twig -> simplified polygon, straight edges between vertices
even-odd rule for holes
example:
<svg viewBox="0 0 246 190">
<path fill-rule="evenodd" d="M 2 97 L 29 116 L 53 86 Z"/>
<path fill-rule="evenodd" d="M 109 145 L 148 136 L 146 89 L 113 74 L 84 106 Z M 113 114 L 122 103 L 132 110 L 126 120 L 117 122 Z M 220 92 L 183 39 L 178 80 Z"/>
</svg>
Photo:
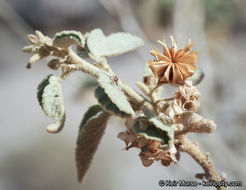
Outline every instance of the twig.
<svg viewBox="0 0 246 190">
<path fill-rule="evenodd" d="M 179 139 L 180 146 L 180 150 L 189 154 L 203 169 L 205 173 L 196 175 L 196 177 L 200 178 L 205 177 L 207 180 L 212 181 L 219 181 L 226 180 L 220 176 L 215 170 L 214 166 L 208 154 L 206 155 L 205 155 L 202 153 L 201 152 L 197 145 L 188 140 L 185 136 L 181 136 Z M 217 187 L 215 187 L 219 190 L 228 190 L 228 188 L 227 187 L 219 186 Z"/>
<path fill-rule="evenodd" d="M 97 65 L 102 69 L 108 72 L 109 74 L 114 75 L 114 73 L 111 68 L 107 63 L 107 61 L 105 57 L 98 57 L 90 53 L 88 53 L 89 57 L 96 62 Z"/>
<path fill-rule="evenodd" d="M 182 130 L 178 131 L 175 132 L 175 136 L 183 135 L 189 132 L 204 133 L 210 133 L 214 132 L 216 128 L 216 123 L 215 125 L 214 121 L 206 119 L 200 115 L 196 113 L 187 111 L 182 114 L 178 116 L 177 115 L 176 122 L 178 123 L 182 123 L 184 127 Z"/>
<path fill-rule="evenodd" d="M 69 64 L 67 64 L 67 68 L 76 71 L 82 71 L 89 74 L 95 78 L 96 80 L 98 77 L 98 75 L 100 71 L 100 69 L 86 61 L 81 58 L 70 48 L 68 51 L 68 55 L 67 62 L 69 62 Z M 133 102 L 138 105 L 139 108 L 143 105 L 147 106 L 150 110 L 153 110 L 153 106 L 142 96 L 139 94 L 129 86 L 125 84 L 125 82 L 119 79 L 118 84 L 121 89 L 128 97 Z"/>
</svg>

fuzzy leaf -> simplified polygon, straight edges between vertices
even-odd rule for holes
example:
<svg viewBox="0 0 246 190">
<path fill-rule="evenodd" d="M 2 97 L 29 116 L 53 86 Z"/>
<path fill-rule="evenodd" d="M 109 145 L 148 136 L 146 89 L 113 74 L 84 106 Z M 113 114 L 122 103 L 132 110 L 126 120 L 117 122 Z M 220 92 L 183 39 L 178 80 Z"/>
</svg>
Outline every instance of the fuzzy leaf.
<svg viewBox="0 0 246 190">
<path fill-rule="evenodd" d="M 51 77 L 54 75 L 49 75 L 47 76 L 42 80 L 38 86 L 37 91 L 37 95 L 38 101 L 41 107 L 43 107 L 42 104 L 42 97 L 44 89 L 49 83 L 50 76 Z"/>
<path fill-rule="evenodd" d="M 86 126 L 85 125 L 88 120 L 94 118 L 92 117 L 96 115 L 100 112 L 103 112 L 104 111 L 100 106 L 96 104 L 96 105 L 90 107 L 84 115 L 84 116 L 81 122 L 80 127 Z M 79 131 L 83 129 L 81 128 L 79 128 Z"/>
<path fill-rule="evenodd" d="M 142 118 L 135 120 L 137 121 L 134 126 L 133 129 L 138 133 L 150 139 L 157 140 L 161 141 L 162 147 L 166 147 L 172 145 L 174 142 L 174 129 L 169 126 L 165 124 L 156 117 L 147 107 L 143 106 L 141 108 L 143 112 L 146 117 L 140 117 Z M 142 126 L 146 125 L 145 126 L 145 127 Z"/>
<path fill-rule="evenodd" d="M 148 120 L 153 123 L 155 127 L 155 128 L 160 129 L 160 134 L 161 132 L 164 142 L 164 146 L 168 145 L 172 145 L 174 142 L 174 132 L 173 128 L 172 128 L 169 126 L 165 124 L 161 121 L 155 117 Z"/>
<path fill-rule="evenodd" d="M 133 130 L 137 133 L 143 136 L 148 139 L 159 141 L 161 142 L 161 147 L 163 148 L 168 147 L 173 144 L 174 136 L 174 132 L 172 128 L 166 125 L 159 120 L 155 117 L 148 120 L 147 118 L 142 117 L 137 119 L 133 127 Z"/>
<path fill-rule="evenodd" d="M 58 47 L 65 48 L 66 48 L 72 45 L 76 45 L 82 47 L 84 47 L 85 42 L 85 38 L 84 37 L 80 32 L 71 30 L 72 31 L 63 31 L 56 34 L 53 40 L 53 45 Z"/>
<path fill-rule="evenodd" d="M 89 167 L 97 148 L 103 135 L 107 122 L 109 118 L 110 114 L 102 109 L 99 105 L 93 105 L 95 106 L 91 106 L 85 114 L 83 118 L 79 128 L 79 132 L 77 140 L 76 155 L 76 161 L 78 177 L 79 182 L 81 182 Z"/>
<path fill-rule="evenodd" d="M 187 79 L 191 80 L 193 85 L 198 85 L 203 79 L 205 75 L 203 71 L 200 69 L 198 67 L 194 74 L 190 77 Z"/>
<path fill-rule="evenodd" d="M 55 123 L 50 125 L 47 127 L 47 131 L 51 133 L 56 133 L 62 130 L 63 126 L 64 126 L 65 116 L 65 112 L 64 108 L 62 95 L 61 84 L 60 80 L 56 76 L 50 75 L 48 75 L 39 85 L 37 89 L 37 97 L 40 105 L 47 116 L 52 117 L 55 121 Z"/>
<path fill-rule="evenodd" d="M 135 49 L 139 47 L 143 46 L 144 43 L 142 39 L 138 37 L 131 35 L 132 34 L 122 32 L 110 34 L 110 35 L 106 37 L 101 29 L 95 29 L 90 32 L 90 33 L 87 40 L 87 46 L 89 50 L 93 55 L 105 57 L 114 56 L 122 54 Z"/>
<path fill-rule="evenodd" d="M 131 106 L 123 92 L 120 89 L 116 83 L 110 79 L 110 76 L 103 72 L 102 71 L 99 75 L 98 81 L 99 85 L 95 91 L 95 95 L 98 101 L 104 109 L 110 112 L 115 115 L 117 115 L 121 117 L 132 117 L 134 116 L 134 112 Z"/>
</svg>

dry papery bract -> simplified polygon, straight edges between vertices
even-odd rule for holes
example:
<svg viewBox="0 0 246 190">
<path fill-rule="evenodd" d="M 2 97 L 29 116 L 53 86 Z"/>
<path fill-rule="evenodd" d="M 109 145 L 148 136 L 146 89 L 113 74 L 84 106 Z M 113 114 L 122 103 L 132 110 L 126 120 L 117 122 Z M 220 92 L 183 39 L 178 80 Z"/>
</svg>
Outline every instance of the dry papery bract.
<svg viewBox="0 0 246 190">
<path fill-rule="evenodd" d="M 140 158 L 144 166 L 149 166 L 155 161 L 160 161 L 162 165 L 166 167 L 179 161 L 181 152 L 187 152 L 202 168 L 205 172 L 196 176 L 198 177 L 218 181 L 226 179 L 217 174 L 209 157 L 201 153 L 199 147 L 195 144 L 189 141 L 185 134 L 192 132 L 199 133 L 210 133 L 214 131 L 216 126 L 213 121 L 204 118 L 196 112 L 201 103 L 199 102 L 200 94 L 198 88 L 193 85 L 199 83 L 204 75 L 198 70 L 195 64 L 197 60 L 197 53 L 190 50 L 193 45 L 190 40 L 187 45 L 182 49 L 178 50 L 176 39 L 171 37 L 172 43 L 172 47 L 168 48 L 164 39 L 161 43 L 163 47 L 162 53 L 155 48 L 150 52 L 155 59 L 146 64 L 143 78 L 143 82 L 136 82 L 137 86 L 141 89 L 142 93 L 137 92 L 116 76 L 107 62 L 106 57 L 119 55 L 135 49 L 143 45 L 142 39 L 131 34 L 122 32 L 105 36 L 101 29 L 95 29 L 88 33 L 84 34 L 77 31 L 64 31 L 57 33 L 52 39 L 44 35 L 39 31 L 27 36 L 31 45 L 24 47 L 22 51 L 35 54 L 30 58 L 27 68 L 44 57 L 53 56 L 52 60 L 48 62 L 48 66 L 54 70 L 61 70 L 61 74 L 51 82 L 47 76 L 40 84 L 37 92 L 40 105 L 44 108 L 41 100 L 45 100 L 45 109 L 43 109 L 46 114 L 54 118 L 57 123 L 58 115 L 63 127 L 65 120 L 65 112 L 63 107 L 62 94 L 60 86 L 63 81 L 75 71 L 81 71 L 90 75 L 96 79 L 98 86 L 95 91 L 95 96 L 99 104 L 91 106 L 85 114 L 80 124 L 76 150 L 76 157 L 78 177 L 80 183 L 89 167 L 95 152 L 106 127 L 108 119 L 114 115 L 126 120 L 125 124 L 126 130 L 119 133 L 117 137 L 125 142 L 125 150 L 132 148 L 138 148 Z M 171 97 L 162 97 L 160 90 L 163 84 L 169 84 L 177 86 L 177 92 Z M 54 90 L 51 85 L 58 86 L 60 90 Z M 77 46 L 77 51 L 73 50 L 70 46 Z M 226 189 L 228 188 L 219 186 L 217 189 Z M 61 127 L 55 131 L 60 132 Z"/>
</svg>

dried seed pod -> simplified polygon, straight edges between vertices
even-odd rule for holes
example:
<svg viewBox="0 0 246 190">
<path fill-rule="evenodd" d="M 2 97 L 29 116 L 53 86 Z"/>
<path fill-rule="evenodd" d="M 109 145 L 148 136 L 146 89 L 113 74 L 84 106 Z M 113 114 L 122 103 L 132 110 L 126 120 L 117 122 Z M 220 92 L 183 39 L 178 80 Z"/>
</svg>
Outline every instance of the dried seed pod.
<svg viewBox="0 0 246 190">
<path fill-rule="evenodd" d="M 177 44 L 175 39 L 171 36 L 172 46 L 171 48 L 168 48 L 164 38 L 162 42 L 158 41 L 163 45 L 163 53 L 162 53 L 157 49 L 154 46 L 150 54 L 154 56 L 155 60 L 149 60 L 148 62 L 149 66 L 154 74 L 158 79 L 158 84 L 166 83 L 179 84 L 184 84 L 185 79 L 191 76 L 192 76 L 196 69 L 195 63 L 197 62 L 197 52 L 192 52 L 191 49 L 193 45 L 189 39 L 189 41 L 186 46 L 182 49 L 178 50 Z"/>
</svg>

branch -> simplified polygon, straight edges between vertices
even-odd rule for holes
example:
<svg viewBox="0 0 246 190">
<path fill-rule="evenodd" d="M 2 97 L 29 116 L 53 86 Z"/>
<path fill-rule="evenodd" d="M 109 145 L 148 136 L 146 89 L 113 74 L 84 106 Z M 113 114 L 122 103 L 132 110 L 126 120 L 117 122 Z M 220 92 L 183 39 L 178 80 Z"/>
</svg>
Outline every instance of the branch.
<svg viewBox="0 0 246 190">
<path fill-rule="evenodd" d="M 68 53 L 68 57 L 66 61 L 66 62 L 70 63 L 66 66 L 70 69 L 73 69 L 75 71 L 82 71 L 86 73 L 87 73 L 92 76 L 96 79 L 98 79 L 98 75 L 100 71 L 100 69 L 86 61 L 82 59 L 70 48 L 69 47 Z"/>
<path fill-rule="evenodd" d="M 66 66 L 70 69 L 72 69 L 78 71 L 82 71 L 89 74 L 95 78 L 97 79 L 98 78 L 98 74 L 100 71 L 100 69 L 86 61 L 82 59 L 70 48 L 68 52 L 69 55 L 67 61 L 70 63 Z M 143 97 L 130 87 L 131 86 L 126 85 L 124 81 L 120 80 L 119 79 L 118 84 L 121 89 L 131 100 L 133 102 L 136 104 L 138 104 L 139 108 L 143 105 L 147 106 L 149 109 L 153 110 L 153 106 Z"/>
<path fill-rule="evenodd" d="M 203 174 L 197 174 L 196 177 L 199 178 L 205 177 L 207 180 L 212 181 L 221 181 L 226 179 L 224 178 L 223 178 L 216 173 L 218 172 L 216 172 L 213 164 L 207 153 L 207 155 L 203 155 L 200 150 L 198 146 L 190 141 L 184 136 L 181 136 L 179 139 L 180 146 L 180 150 L 189 154 L 203 169 L 205 173 Z M 228 190 L 228 188 L 227 187 L 219 186 L 217 187 L 215 187 L 219 190 Z"/>
<path fill-rule="evenodd" d="M 183 135 L 189 132 L 204 133 L 210 133 L 214 132 L 216 128 L 216 123 L 215 125 L 214 121 L 203 118 L 202 116 L 196 113 L 192 112 L 185 112 L 176 117 L 176 123 L 182 123 L 184 127 L 182 130 L 174 132 L 176 136 Z"/>
</svg>

